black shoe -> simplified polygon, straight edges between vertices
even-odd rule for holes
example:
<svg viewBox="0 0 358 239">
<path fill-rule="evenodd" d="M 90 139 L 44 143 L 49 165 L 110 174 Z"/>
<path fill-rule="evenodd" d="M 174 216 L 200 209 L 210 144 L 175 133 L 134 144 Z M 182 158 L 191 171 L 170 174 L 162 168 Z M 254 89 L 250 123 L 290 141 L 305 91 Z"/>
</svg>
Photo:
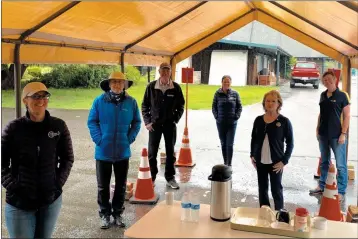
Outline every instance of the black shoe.
<svg viewBox="0 0 358 239">
<path fill-rule="evenodd" d="M 312 195 L 321 195 L 323 192 L 323 190 L 319 187 L 316 188 L 311 190 L 309 190 L 309 194 Z"/>
<path fill-rule="evenodd" d="M 114 225 L 118 226 L 119 227 L 124 228 L 125 226 L 125 224 L 123 222 L 123 218 L 120 216 L 115 216 L 113 221 Z"/>
<path fill-rule="evenodd" d="M 110 226 L 110 217 L 108 216 L 103 216 L 102 218 L 101 216 L 100 223 L 100 228 L 103 229 L 108 229 Z"/>
<path fill-rule="evenodd" d="M 173 189 L 179 189 L 179 186 L 175 179 L 172 179 L 168 181 L 166 185 L 169 187 L 171 187 Z"/>
</svg>

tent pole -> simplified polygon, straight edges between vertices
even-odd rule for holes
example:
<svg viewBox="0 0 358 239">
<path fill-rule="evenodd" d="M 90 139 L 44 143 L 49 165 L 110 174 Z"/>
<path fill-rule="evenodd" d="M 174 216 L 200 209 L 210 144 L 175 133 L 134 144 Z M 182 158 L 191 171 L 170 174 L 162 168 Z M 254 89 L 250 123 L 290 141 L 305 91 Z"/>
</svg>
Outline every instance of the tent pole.
<svg viewBox="0 0 358 239">
<path fill-rule="evenodd" d="M 20 54 L 20 50 L 21 44 L 17 44 L 15 45 L 14 54 L 14 76 L 14 80 L 15 100 L 15 106 L 16 118 L 22 117 L 21 116 L 21 71 Z"/>
</svg>

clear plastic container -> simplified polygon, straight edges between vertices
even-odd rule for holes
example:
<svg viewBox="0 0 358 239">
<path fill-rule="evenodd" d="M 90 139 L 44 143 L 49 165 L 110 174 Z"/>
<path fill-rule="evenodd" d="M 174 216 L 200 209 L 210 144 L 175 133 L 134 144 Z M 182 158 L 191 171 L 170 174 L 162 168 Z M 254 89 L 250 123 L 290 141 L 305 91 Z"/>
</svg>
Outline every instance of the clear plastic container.
<svg viewBox="0 0 358 239">
<path fill-rule="evenodd" d="M 186 191 L 183 195 L 181 203 L 182 210 L 181 211 L 181 221 L 190 221 L 191 219 L 191 205 L 189 195 Z"/>
<path fill-rule="evenodd" d="M 191 221 L 196 222 L 200 221 L 199 220 L 200 212 L 200 199 L 198 194 L 197 193 L 193 193 L 192 195 L 191 193 Z"/>
</svg>

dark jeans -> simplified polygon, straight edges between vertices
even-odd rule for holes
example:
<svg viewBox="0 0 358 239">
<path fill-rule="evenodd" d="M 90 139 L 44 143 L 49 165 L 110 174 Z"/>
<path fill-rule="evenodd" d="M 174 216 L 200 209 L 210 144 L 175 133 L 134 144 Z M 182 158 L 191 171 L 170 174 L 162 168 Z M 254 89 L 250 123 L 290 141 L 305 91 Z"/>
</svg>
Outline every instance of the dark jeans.
<svg viewBox="0 0 358 239">
<path fill-rule="evenodd" d="M 10 238 L 51 238 L 59 215 L 62 204 L 62 195 L 60 195 L 53 203 L 47 206 L 42 207 L 37 210 L 23 210 L 15 207 L 7 203 L 5 205 L 5 220 L 9 235 Z"/>
<path fill-rule="evenodd" d="M 174 179 L 175 171 L 174 162 L 175 164 L 176 159 L 174 155 L 174 148 L 176 141 L 176 124 L 172 122 L 168 122 L 163 124 L 154 124 L 153 129 L 155 130 L 149 133 L 149 139 L 148 148 L 149 150 L 148 155 L 151 173 L 152 179 L 154 182 L 158 173 L 157 157 L 159 146 L 161 139 L 162 133 L 164 136 L 166 152 L 165 177 L 167 181 Z"/>
<path fill-rule="evenodd" d="M 265 205 L 270 206 L 269 197 L 268 195 L 269 179 L 268 177 L 270 177 L 270 183 L 272 196 L 274 200 L 275 210 L 279 210 L 283 208 L 284 208 L 283 190 L 282 183 L 282 172 L 278 173 L 274 172 L 273 169 L 273 165 L 275 164 L 265 164 L 257 163 L 258 187 L 259 185 L 259 200 L 260 206 Z"/>
<path fill-rule="evenodd" d="M 96 169 L 98 189 L 98 204 L 100 209 L 99 212 L 100 217 L 113 215 L 114 217 L 119 216 L 124 212 L 124 206 L 126 187 L 127 177 L 129 165 L 129 160 L 121 160 L 117 162 L 112 162 L 106 161 L 96 160 Z M 110 202 L 110 183 L 112 171 L 112 164 L 114 169 L 115 179 L 115 190 L 113 195 L 112 204 Z"/>
<path fill-rule="evenodd" d="M 231 166 L 233 153 L 233 149 L 235 134 L 236 132 L 237 122 L 229 124 L 227 123 L 217 123 L 217 127 L 221 144 L 222 153 L 225 165 Z"/>
</svg>

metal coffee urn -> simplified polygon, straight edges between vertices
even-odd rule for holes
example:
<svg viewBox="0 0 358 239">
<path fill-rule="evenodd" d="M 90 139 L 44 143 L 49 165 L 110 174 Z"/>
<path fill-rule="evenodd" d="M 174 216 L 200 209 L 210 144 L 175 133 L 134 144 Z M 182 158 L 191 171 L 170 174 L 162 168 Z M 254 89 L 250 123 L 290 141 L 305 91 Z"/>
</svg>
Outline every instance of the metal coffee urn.
<svg viewBox="0 0 358 239">
<path fill-rule="evenodd" d="M 231 201 L 232 179 L 232 171 L 231 167 L 221 164 L 219 165 L 215 165 L 212 169 L 212 174 L 208 178 L 211 182 L 211 189 L 210 212 L 210 216 L 212 220 L 219 221 L 226 221 L 230 219 L 231 215 Z"/>
</svg>

